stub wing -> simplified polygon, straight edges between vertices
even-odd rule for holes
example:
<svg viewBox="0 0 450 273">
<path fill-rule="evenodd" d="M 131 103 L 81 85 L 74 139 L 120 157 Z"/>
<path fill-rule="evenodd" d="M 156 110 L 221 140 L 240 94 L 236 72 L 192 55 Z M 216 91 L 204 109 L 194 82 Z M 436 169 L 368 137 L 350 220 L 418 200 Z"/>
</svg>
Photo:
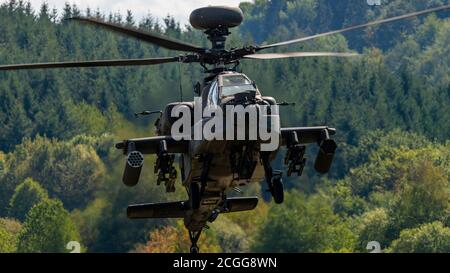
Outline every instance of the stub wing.
<svg viewBox="0 0 450 273">
<path fill-rule="evenodd" d="M 293 141 L 292 137 L 296 134 L 298 139 L 297 140 L 298 144 L 303 144 L 320 143 L 320 142 L 324 136 L 324 134 L 328 134 L 328 136 L 336 135 L 336 129 L 325 126 L 318 126 L 316 127 L 301 127 L 281 128 L 282 145 L 289 145 Z"/>
<path fill-rule="evenodd" d="M 127 214 L 128 218 L 135 219 L 162 218 L 184 218 L 187 212 L 191 210 L 190 203 L 189 201 L 176 201 L 178 202 L 156 203 L 140 204 L 132 205 L 128 206 L 127 210 Z M 226 199 L 223 205 L 218 208 L 220 213 L 227 213 L 245 211 L 253 210 L 257 206 L 258 202 L 258 197 L 231 197 Z"/>
<path fill-rule="evenodd" d="M 138 151 L 143 154 L 158 154 L 161 150 L 165 148 L 167 153 L 185 153 L 189 150 L 189 145 L 188 141 L 183 140 L 179 141 L 174 140 L 171 136 L 157 136 L 153 137 L 140 138 L 125 140 L 122 142 L 116 144 L 116 148 L 123 150 L 124 155 L 128 155 L 131 149 Z M 163 144 L 167 147 L 162 147 Z"/>
</svg>

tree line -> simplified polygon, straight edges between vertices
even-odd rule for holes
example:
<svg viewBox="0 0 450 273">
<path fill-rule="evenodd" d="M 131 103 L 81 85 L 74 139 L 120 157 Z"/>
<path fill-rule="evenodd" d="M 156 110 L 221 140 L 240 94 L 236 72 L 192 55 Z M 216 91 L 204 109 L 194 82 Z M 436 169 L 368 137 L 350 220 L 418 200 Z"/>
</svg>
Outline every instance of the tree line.
<svg viewBox="0 0 450 273">
<path fill-rule="evenodd" d="M 330 125 L 338 129 L 338 152 L 331 173 L 325 177 L 314 174 L 310 161 L 302 177 L 286 179 L 288 191 L 285 204 L 279 207 L 263 200 L 254 212 L 220 216 L 202 238 L 202 250 L 214 252 L 365 252 L 368 241 L 378 241 L 385 252 L 450 252 L 449 191 L 450 150 L 448 139 L 450 112 L 449 49 L 450 21 L 440 14 L 398 24 L 333 37 L 276 50 L 331 51 L 359 51 L 363 56 L 350 59 L 317 58 L 260 62 L 243 61 L 240 69 L 256 82 L 264 95 L 272 95 L 281 101 L 296 102 L 295 106 L 282 109 L 281 119 L 284 126 Z M 186 199 L 181 185 L 176 193 L 167 195 L 157 186 L 151 170 L 154 158 L 147 158 L 140 185 L 132 189 L 124 187 L 120 181 L 124 161 L 121 154 L 114 149 L 114 143 L 129 137 L 147 136 L 152 133 L 152 120 L 135 120 L 132 113 L 143 110 L 157 110 L 178 99 L 180 80 L 186 93 L 202 76 L 201 70 L 193 65 L 169 64 L 155 67 L 114 68 L 8 72 L 0 72 L 0 226 L 0 252 L 67 252 L 66 245 L 69 241 L 80 241 L 84 252 L 167 252 L 188 251 L 187 236 L 180 222 L 169 220 L 131 221 L 125 215 L 126 205 L 133 203 Z M 132 13 L 104 15 L 101 11 L 81 10 L 69 4 L 61 11 L 53 11 L 45 4 L 36 12 L 27 1 L 10 1 L 0 5 L 0 64 L 12 63 L 162 56 L 173 56 L 172 52 L 94 28 L 63 20 L 80 14 L 159 33 L 207 46 L 204 35 L 188 27 L 183 28 L 171 17 L 159 21 L 150 15 L 137 23 Z M 279 41 L 438 5 L 449 1 L 390 1 L 377 8 L 367 6 L 365 2 L 344 1 L 339 5 L 331 1 L 258 0 L 253 3 L 241 3 L 246 20 L 230 37 L 228 46 Z M 245 190 L 245 194 L 262 194 L 264 188 L 263 184 Z M 312 148 L 307 158 L 313 158 L 316 151 Z M 282 157 L 275 160 L 282 166 Z"/>
</svg>

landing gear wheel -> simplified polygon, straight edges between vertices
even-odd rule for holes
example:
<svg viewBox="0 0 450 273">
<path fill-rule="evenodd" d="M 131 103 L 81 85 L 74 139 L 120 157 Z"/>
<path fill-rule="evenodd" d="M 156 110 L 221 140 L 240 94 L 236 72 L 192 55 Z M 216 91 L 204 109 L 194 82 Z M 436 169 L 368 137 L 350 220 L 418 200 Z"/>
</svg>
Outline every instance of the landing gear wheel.
<svg viewBox="0 0 450 273">
<path fill-rule="evenodd" d="M 198 183 L 192 182 L 190 185 L 190 189 L 192 205 L 192 209 L 197 210 L 200 206 L 200 188 Z"/>
<path fill-rule="evenodd" d="M 193 232 L 194 231 L 189 231 L 189 237 L 191 242 L 190 253 L 195 253 L 193 254 L 199 253 L 199 246 L 198 248 L 197 243 L 199 239 L 202 232 L 202 228 L 201 230 Z"/>
<path fill-rule="evenodd" d="M 197 246 L 192 246 L 190 249 L 190 253 L 196 254 L 199 253 L 199 247 Z"/>
<path fill-rule="evenodd" d="M 284 199 L 284 186 L 281 177 L 274 177 L 272 183 L 272 188 L 271 192 L 274 200 L 276 204 L 280 204 L 283 203 Z"/>
</svg>

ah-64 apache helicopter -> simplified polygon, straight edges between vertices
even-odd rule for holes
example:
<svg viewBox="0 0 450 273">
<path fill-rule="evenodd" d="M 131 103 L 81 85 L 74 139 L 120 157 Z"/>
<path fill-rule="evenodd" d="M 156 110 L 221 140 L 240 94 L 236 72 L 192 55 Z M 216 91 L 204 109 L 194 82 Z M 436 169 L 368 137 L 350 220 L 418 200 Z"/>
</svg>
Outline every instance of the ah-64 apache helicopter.
<svg viewBox="0 0 450 273">
<path fill-rule="evenodd" d="M 155 171 L 158 175 L 158 184 L 164 182 L 168 192 L 174 191 L 177 174 L 174 164 L 176 154 L 180 155 L 181 180 L 188 194 L 190 200 L 166 203 L 130 205 L 127 210 L 128 217 L 134 219 L 157 218 L 183 218 L 192 243 L 191 252 L 199 252 L 197 242 L 203 229 L 221 213 L 244 211 L 254 209 L 258 202 L 258 197 L 227 198 L 227 192 L 248 184 L 265 180 L 275 202 L 279 204 L 283 202 L 283 191 L 282 172 L 273 169 L 271 163 L 281 146 L 286 146 L 287 152 L 285 159 L 289 176 L 294 173 L 301 176 L 305 162 L 305 148 L 307 144 L 317 144 L 319 148 L 314 167 L 319 173 L 329 172 L 337 145 L 330 137 L 336 133 L 335 129 L 327 126 L 309 127 L 279 128 L 277 132 L 281 140 L 273 151 L 261 151 L 262 140 L 250 140 L 246 138 L 242 140 L 175 140 L 171 133 L 171 127 L 175 121 L 171 114 L 174 107 L 185 106 L 193 112 L 197 101 L 192 102 L 178 102 L 167 105 L 164 111 L 151 112 L 147 111 L 137 114 L 146 115 L 161 113 L 156 125 L 158 136 L 126 140 L 116 145 L 127 157 L 123 180 L 126 185 L 133 186 L 138 183 L 145 155 L 154 153 L 157 157 Z M 202 109 L 212 104 L 223 108 L 227 105 L 280 105 L 274 98 L 263 96 L 255 83 L 246 76 L 236 70 L 241 59 L 262 60 L 298 57 L 349 57 L 357 54 L 352 53 L 318 52 L 257 53 L 269 49 L 312 40 L 317 38 L 396 21 L 449 9 L 450 5 L 439 7 L 310 36 L 273 44 L 226 49 L 225 42 L 231 28 L 239 26 L 243 20 L 243 13 L 239 8 L 212 6 L 195 10 L 191 13 L 190 20 L 192 26 L 203 31 L 212 44 L 212 48 L 203 48 L 181 41 L 160 35 L 84 17 L 70 18 L 73 20 L 94 25 L 168 49 L 191 53 L 177 57 L 49 63 L 6 65 L 0 66 L 0 70 L 124 66 L 152 65 L 177 62 L 186 63 L 199 63 L 208 75 L 195 88 L 194 92 L 203 99 Z"/>
</svg>

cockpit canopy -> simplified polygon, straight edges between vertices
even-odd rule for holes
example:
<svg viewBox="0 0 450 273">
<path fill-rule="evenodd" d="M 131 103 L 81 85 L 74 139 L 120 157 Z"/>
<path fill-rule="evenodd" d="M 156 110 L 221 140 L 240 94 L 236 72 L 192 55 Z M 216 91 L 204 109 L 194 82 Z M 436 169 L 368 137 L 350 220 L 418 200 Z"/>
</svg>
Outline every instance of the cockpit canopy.
<svg viewBox="0 0 450 273">
<path fill-rule="evenodd" d="M 208 96 L 208 105 L 217 105 L 220 100 L 232 97 L 237 94 L 242 93 L 255 92 L 257 96 L 260 95 L 255 83 L 249 79 L 246 75 L 240 73 L 232 72 L 226 72 L 217 76 L 211 85 Z"/>
<path fill-rule="evenodd" d="M 232 74 L 228 75 L 224 74 L 226 75 L 219 76 L 219 86 L 221 86 L 221 96 L 224 97 L 232 96 L 238 93 L 249 92 L 254 92 L 258 91 L 254 83 L 246 76 L 242 74 Z"/>
</svg>

